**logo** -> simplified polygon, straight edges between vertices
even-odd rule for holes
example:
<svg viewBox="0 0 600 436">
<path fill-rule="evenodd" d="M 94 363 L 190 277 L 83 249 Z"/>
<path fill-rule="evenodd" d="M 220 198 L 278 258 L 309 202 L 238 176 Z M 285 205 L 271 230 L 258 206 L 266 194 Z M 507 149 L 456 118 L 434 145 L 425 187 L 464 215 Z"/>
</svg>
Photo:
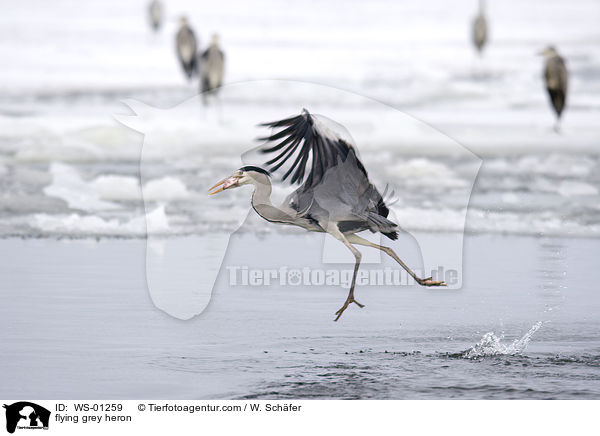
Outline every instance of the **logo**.
<svg viewBox="0 0 600 436">
<path fill-rule="evenodd" d="M 48 430 L 49 422 L 51 412 L 45 408 L 34 403 L 22 401 L 7 405 L 2 405 L 6 410 L 6 428 L 9 433 L 14 433 L 16 429 L 41 429 Z"/>
</svg>

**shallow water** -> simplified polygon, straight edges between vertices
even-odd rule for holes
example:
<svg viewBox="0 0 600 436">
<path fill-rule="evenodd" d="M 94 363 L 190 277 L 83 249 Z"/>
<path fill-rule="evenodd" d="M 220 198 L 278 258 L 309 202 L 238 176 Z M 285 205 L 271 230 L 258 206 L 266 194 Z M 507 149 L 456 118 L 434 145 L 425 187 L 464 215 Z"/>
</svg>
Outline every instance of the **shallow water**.
<svg viewBox="0 0 600 436">
<path fill-rule="evenodd" d="M 3 302 L 0 308 L 0 396 L 7 398 L 29 396 L 39 398 L 417 398 L 524 398 L 600 399 L 600 354 L 599 321 L 600 299 L 590 278 L 594 272 L 596 243 L 580 239 L 485 236 L 469 236 L 465 248 L 465 286 L 459 290 L 425 289 L 413 286 L 358 286 L 356 296 L 365 308 L 350 307 L 339 322 L 333 322 L 334 313 L 345 298 L 346 291 L 337 286 L 289 287 L 222 286 L 229 274 L 223 269 L 209 308 L 198 317 L 188 321 L 175 320 L 153 306 L 146 287 L 143 241 L 62 241 L 8 239 L 1 244 L 7 260 L 1 264 Z M 302 248 L 296 236 L 255 241 L 255 246 L 280 245 L 279 257 L 287 247 Z M 228 264 L 243 264 L 249 255 L 235 250 Z M 300 267 L 306 258 L 300 250 L 295 265 Z M 263 257 L 254 262 L 270 264 L 271 260 Z M 187 278 L 174 277 L 174 283 Z M 513 256 L 516 249 L 523 257 Z"/>
</svg>

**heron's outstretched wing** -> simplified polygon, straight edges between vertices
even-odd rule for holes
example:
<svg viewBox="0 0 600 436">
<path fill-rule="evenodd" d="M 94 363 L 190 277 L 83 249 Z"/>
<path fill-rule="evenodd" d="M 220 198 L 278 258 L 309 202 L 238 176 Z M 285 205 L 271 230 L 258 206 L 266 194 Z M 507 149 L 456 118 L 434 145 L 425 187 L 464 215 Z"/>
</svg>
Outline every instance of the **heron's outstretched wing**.
<svg viewBox="0 0 600 436">
<path fill-rule="evenodd" d="M 345 162 L 350 153 L 354 156 L 357 170 L 367 176 L 366 170 L 358 158 L 352 146 L 338 134 L 331 130 L 307 111 L 305 108 L 300 115 L 278 121 L 261 124 L 279 130 L 266 137 L 259 139 L 277 143 L 266 145 L 261 149 L 261 153 L 278 153 L 275 157 L 266 162 L 271 172 L 275 172 L 286 164 L 282 180 L 290 179 L 291 183 L 303 184 L 303 189 L 308 189 L 318 184 L 323 178 L 327 170 L 336 166 L 340 162 Z"/>
<path fill-rule="evenodd" d="M 380 231 L 393 239 L 397 238 L 396 224 L 386 219 L 389 211 L 381 195 L 369 180 L 367 172 L 351 144 L 304 109 L 300 115 L 279 121 L 262 124 L 275 130 L 270 136 L 260 139 L 276 143 L 266 145 L 260 150 L 264 153 L 276 153 L 275 157 L 266 162 L 272 172 L 285 168 L 282 179 L 302 185 L 289 197 L 290 207 L 302 215 L 316 220 L 321 224 L 328 221 L 336 222 L 342 231 L 357 231 L 367 229 L 374 231 Z"/>
</svg>

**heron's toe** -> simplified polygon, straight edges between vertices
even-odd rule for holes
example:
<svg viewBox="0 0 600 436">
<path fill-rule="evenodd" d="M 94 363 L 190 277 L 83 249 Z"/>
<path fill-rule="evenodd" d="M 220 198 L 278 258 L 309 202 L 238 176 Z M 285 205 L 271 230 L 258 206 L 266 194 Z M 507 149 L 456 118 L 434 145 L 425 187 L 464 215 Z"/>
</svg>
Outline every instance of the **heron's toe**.
<svg viewBox="0 0 600 436">
<path fill-rule="evenodd" d="M 418 280 L 418 283 L 423 286 L 447 286 L 447 284 L 443 281 L 437 281 L 432 279 L 432 277 L 428 277 L 430 278 L 422 279 Z"/>
</svg>

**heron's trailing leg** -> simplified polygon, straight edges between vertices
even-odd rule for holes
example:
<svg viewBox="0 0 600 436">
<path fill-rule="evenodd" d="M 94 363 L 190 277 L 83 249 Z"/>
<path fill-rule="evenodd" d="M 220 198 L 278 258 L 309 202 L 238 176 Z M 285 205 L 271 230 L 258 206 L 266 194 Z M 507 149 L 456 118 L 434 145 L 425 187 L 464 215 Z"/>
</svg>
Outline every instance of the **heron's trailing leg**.
<svg viewBox="0 0 600 436">
<path fill-rule="evenodd" d="M 362 256 L 359 250 L 354 247 L 342 233 L 336 228 L 328 233 L 331 234 L 338 239 L 351 250 L 356 259 L 353 276 L 348 296 L 343 306 L 335 313 L 337 316 L 334 321 L 337 321 L 350 304 L 354 303 L 361 308 L 365 306 L 354 299 L 354 290 L 356 282 L 357 273 L 359 268 Z"/>
<path fill-rule="evenodd" d="M 423 286 L 448 286 L 444 281 L 435 281 L 431 277 L 424 279 L 418 277 L 396 254 L 391 248 L 378 245 L 371 242 L 355 234 L 347 235 L 347 239 L 350 243 L 376 248 L 384 252 L 394 259 L 398 263 L 399 263 L 405 271 L 418 283 Z"/>
</svg>

